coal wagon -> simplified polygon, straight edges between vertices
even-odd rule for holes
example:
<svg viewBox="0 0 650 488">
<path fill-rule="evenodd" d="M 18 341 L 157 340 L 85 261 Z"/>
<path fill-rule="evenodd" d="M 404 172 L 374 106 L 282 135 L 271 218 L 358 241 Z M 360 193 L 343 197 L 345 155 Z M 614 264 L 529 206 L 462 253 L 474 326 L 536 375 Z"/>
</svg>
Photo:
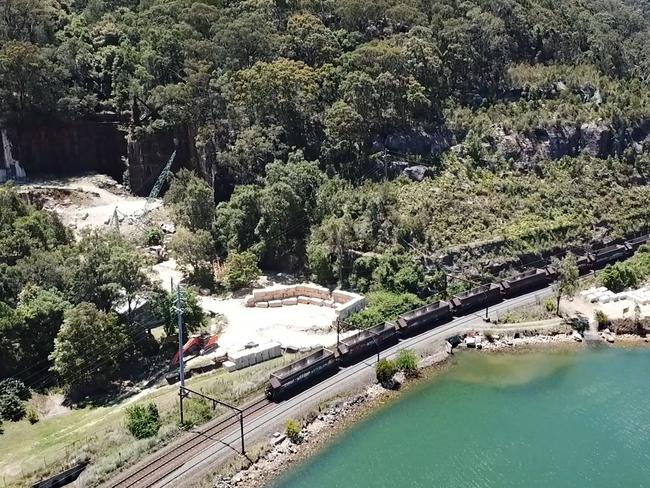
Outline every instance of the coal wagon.
<svg viewBox="0 0 650 488">
<path fill-rule="evenodd" d="M 594 268 L 600 268 L 610 263 L 624 258 L 631 255 L 632 251 L 624 244 L 615 244 L 600 249 L 586 255 Z"/>
<path fill-rule="evenodd" d="M 628 239 L 624 244 L 633 252 L 643 245 L 650 241 L 650 234 L 646 234 L 634 238 Z"/>
<path fill-rule="evenodd" d="M 460 315 L 486 307 L 498 303 L 501 299 L 501 288 L 499 284 L 489 283 L 453 296 L 451 302 L 455 315 Z"/>
<path fill-rule="evenodd" d="M 311 383 L 337 369 L 337 359 L 335 353 L 328 349 L 322 348 L 299 360 L 290 364 L 289 365 L 274 372 L 270 376 L 270 381 L 266 391 L 267 398 L 272 399 L 278 399 L 282 397 L 287 393 L 293 390 Z"/>
<path fill-rule="evenodd" d="M 546 269 L 535 268 L 516 275 L 500 282 L 500 286 L 505 297 L 511 297 L 533 290 L 538 289 L 547 285 L 550 279 L 549 274 Z"/>
<path fill-rule="evenodd" d="M 408 334 L 450 319 L 452 315 L 451 307 L 449 303 L 444 301 L 438 301 L 399 315 L 397 322 L 399 328 L 400 334 L 408 335 Z"/>
<path fill-rule="evenodd" d="M 382 349 L 391 343 L 397 341 L 397 324 L 390 322 L 386 322 L 362 331 L 339 341 L 338 351 L 340 361 L 345 364 L 349 363 L 378 349 Z"/>
</svg>

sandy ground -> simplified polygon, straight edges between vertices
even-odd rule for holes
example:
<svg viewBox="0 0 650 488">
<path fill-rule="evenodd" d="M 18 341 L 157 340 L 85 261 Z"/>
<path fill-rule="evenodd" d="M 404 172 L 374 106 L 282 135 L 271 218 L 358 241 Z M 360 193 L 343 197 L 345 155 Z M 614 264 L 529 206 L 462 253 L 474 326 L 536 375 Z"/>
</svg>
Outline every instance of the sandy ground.
<svg viewBox="0 0 650 488">
<path fill-rule="evenodd" d="M 153 274 L 152 279 L 158 281 L 163 289 L 170 291 L 171 289 L 171 280 L 173 279 L 175 285 L 180 283 L 184 276 L 182 272 L 177 268 L 177 264 L 174 259 L 170 259 L 157 264 L 152 267 Z"/>
<path fill-rule="evenodd" d="M 276 308 L 264 308 L 244 307 L 243 298 L 219 298 L 211 296 L 198 296 L 199 303 L 208 314 L 218 314 L 223 316 L 226 322 L 219 335 L 219 347 L 216 352 L 217 356 L 229 351 L 235 351 L 243 349 L 245 345 L 251 342 L 261 344 L 273 341 L 278 342 L 285 348 L 308 349 L 336 344 L 336 331 L 331 325 L 336 316 L 332 308 L 301 304 Z M 183 277 L 174 260 L 170 259 L 153 266 L 155 278 L 165 290 L 169 290 L 171 278 L 178 284 Z M 354 332 L 341 333 L 343 338 Z M 271 279 L 264 282 L 275 284 Z"/>
<path fill-rule="evenodd" d="M 38 393 L 33 393 L 29 403 L 31 407 L 35 409 L 39 415 L 40 419 L 45 419 L 66 413 L 70 410 L 69 408 L 64 405 L 65 398 L 63 394 L 57 393 L 52 393 L 45 395 Z"/>
<path fill-rule="evenodd" d="M 311 348 L 323 345 L 327 346 L 336 342 L 336 330 L 332 329 L 331 324 L 335 317 L 334 309 L 302 304 L 276 308 L 255 308 L 245 307 L 242 299 L 220 299 L 212 297 L 200 297 L 201 306 L 207 311 L 224 315 L 227 321 L 219 339 L 220 349 L 229 350 L 236 350 L 240 349 L 249 342 L 263 343 L 273 341 L 279 342 L 283 347 L 290 347 L 298 349 Z"/>
<path fill-rule="evenodd" d="M 162 200 L 155 199 L 148 203 L 147 198 L 137 197 L 128 194 L 123 187 L 106 175 L 90 175 L 63 179 L 38 181 L 20 186 L 20 191 L 31 195 L 35 201 L 41 201 L 43 208 L 56 212 L 65 224 L 78 231 L 87 228 L 100 228 L 107 227 L 116 210 L 121 231 L 128 233 L 136 230 L 142 227 L 148 219 L 142 216 L 162 207 Z"/>
<path fill-rule="evenodd" d="M 591 303 L 583 297 L 579 295 L 570 301 L 563 299 L 561 307 L 564 311 L 572 313 L 580 313 L 586 317 L 591 321 L 595 320 L 595 315 L 596 311 L 600 310 L 606 314 L 610 319 L 633 318 L 635 310 L 636 303 L 629 299 L 606 303 Z M 650 305 L 640 305 L 641 317 L 650 317 Z"/>
</svg>

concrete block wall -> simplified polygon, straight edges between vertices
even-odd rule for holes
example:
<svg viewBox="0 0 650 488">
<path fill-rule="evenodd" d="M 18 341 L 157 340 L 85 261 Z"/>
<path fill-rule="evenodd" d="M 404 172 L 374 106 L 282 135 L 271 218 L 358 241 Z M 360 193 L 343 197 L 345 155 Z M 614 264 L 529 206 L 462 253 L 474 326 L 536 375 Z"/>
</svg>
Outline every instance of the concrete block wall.
<svg viewBox="0 0 650 488">
<path fill-rule="evenodd" d="M 365 308 L 366 302 L 365 297 L 356 294 L 356 297 L 348 301 L 343 304 L 338 305 L 335 310 L 338 319 L 343 320 L 352 314 L 361 310 Z"/>
<path fill-rule="evenodd" d="M 232 371 L 255 365 L 256 364 L 278 357 L 282 354 L 281 345 L 275 342 L 272 342 L 260 345 L 254 348 L 237 351 L 228 352 L 228 360 L 229 364 L 224 363 L 228 371 Z"/>
<path fill-rule="evenodd" d="M 338 320 L 343 320 L 353 313 L 363 309 L 366 304 L 365 298 L 358 294 L 342 290 L 335 290 L 331 292 L 327 288 L 312 284 L 302 284 L 287 286 L 275 286 L 253 291 L 252 295 L 247 295 L 244 299 L 244 306 L 262 308 L 288 306 L 300 304 L 308 304 L 318 306 L 325 306 L 334 309 Z"/>
</svg>

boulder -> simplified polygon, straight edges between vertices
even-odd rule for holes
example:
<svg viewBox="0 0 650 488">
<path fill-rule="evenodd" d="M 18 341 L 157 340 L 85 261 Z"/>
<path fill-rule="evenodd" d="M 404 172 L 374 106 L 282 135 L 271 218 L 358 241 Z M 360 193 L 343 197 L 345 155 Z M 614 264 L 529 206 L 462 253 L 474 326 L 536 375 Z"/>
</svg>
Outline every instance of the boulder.
<svg viewBox="0 0 650 488">
<path fill-rule="evenodd" d="M 413 181 L 420 182 L 427 176 L 428 170 L 427 166 L 419 165 L 414 165 L 416 166 L 411 166 L 403 170 L 403 174 L 408 178 Z"/>
<path fill-rule="evenodd" d="M 592 122 L 588 123 L 584 123 L 580 128 L 580 140 L 581 152 L 594 157 L 605 158 L 611 153 L 612 139 L 612 134 L 611 130 L 607 125 Z"/>
<path fill-rule="evenodd" d="M 393 376 L 392 381 L 393 386 L 391 387 L 394 389 L 399 389 L 406 381 L 406 377 L 404 373 L 400 371 Z"/>
<path fill-rule="evenodd" d="M 171 234 L 175 233 L 175 225 L 172 223 L 164 223 L 160 225 L 161 230 L 165 233 L 167 234 Z"/>
</svg>

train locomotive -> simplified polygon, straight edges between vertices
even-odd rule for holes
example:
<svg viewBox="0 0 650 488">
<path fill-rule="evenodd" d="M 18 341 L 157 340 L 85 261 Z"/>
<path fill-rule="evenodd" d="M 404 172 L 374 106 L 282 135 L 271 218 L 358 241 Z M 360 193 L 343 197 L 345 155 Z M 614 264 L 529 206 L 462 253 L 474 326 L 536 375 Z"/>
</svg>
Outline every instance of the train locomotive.
<svg viewBox="0 0 650 488">
<path fill-rule="evenodd" d="M 299 360 L 271 374 L 269 383 L 266 388 L 266 397 L 272 400 L 280 400 L 336 372 L 339 368 L 352 364 L 362 358 L 396 343 L 400 340 L 437 327 L 451 321 L 453 317 L 460 317 L 493 305 L 505 299 L 509 299 L 547 286 L 557 278 L 557 270 L 549 263 L 542 267 L 529 269 L 497 283 L 489 283 L 452 296 L 449 301 L 438 301 L 399 315 L 395 322 L 386 322 L 361 331 L 340 341 L 337 350 L 322 348 Z M 631 256 L 640 247 L 650 241 L 650 234 L 645 234 L 622 242 L 604 247 L 582 255 L 576 255 L 576 264 L 581 275 L 602 268 L 611 263 Z"/>
</svg>

